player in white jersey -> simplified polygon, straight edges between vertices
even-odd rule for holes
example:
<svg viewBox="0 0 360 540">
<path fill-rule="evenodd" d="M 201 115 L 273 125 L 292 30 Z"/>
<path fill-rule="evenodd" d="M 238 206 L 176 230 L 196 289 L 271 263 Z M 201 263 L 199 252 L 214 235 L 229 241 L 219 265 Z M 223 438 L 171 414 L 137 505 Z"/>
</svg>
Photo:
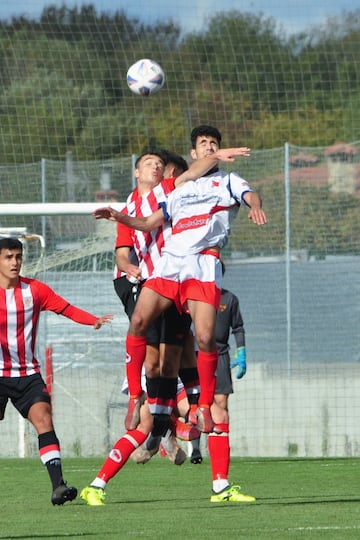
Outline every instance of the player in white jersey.
<svg viewBox="0 0 360 540">
<path fill-rule="evenodd" d="M 150 406 L 154 415 L 154 421 L 159 422 L 159 430 L 162 430 L 173 407 L 176 394 L 176 380 L 179 368 L 179 354 L 175 354 L 169 347 L 165 347 L 165 354 L 160 385 L 151 392 L 152 396 L 148 396 Z M 171 232 L 169 224 L 163 222 L 154 230 L 134 234 L 134 247 L 139 260 L 142 266 L 134 270 L 124 262 L 122 268 L 126 270 L 132 277 L 147 276 L 161 260 L 159 256 L 166 238 Z M 165 180 L 149 191 L 150 184 L 156 182 L 158 176 L 151 175 L 146 177 L 145 193 L 137 200 L 132 200 L 127 210 L 131 215 L 148 215 L 155 210 L 172 190 L 179 179 L 171 179 Z M 135 428 L 138 422 L 138 412 L 142 394 L 140 374 L 143 361 L 138 365 L 133 354 L 126 357 L 132 361 L 126 363 L 126 369 L 129 382 L 130 395 L 127 415 L 125 421 L 125 425 L 127 429 Z M 181 181 L 193 179 L 213 167 L 217 160 L 215 156 L 209 156 L 193 164 L 189 170 L 181 176 Z M 177 345 L 179 336 L 185 336 L 181 326 L 177 326 L 178 317 L 175 307 L 170 303 L 168 307 L 170 312 L 172 311 L 171 322 L 166 327 L 170 333 L 164 341 L 167 345 L 172 344 Z M 132 336 L 128 333 L 127 340 L 127 351 L 133 347 Z M 147 339 L 143 335 L 141 346 L 145 348 Z M 156 384 L 156 376 L 148 380 L 152 384 Z M 138 183 L 142 176 L 139 169 L 137 176 Z M 237 152 L 244 153 L 244 149 L 234 151 Z M 222 157 L 227 160 L 227 156 L 223 152 Z M 150 162 L 150 157 L 145 159 Z M 169 314 L 167 310 L 166 320 Z"/>
<path fill-rule="evenodd" d="M 218 253 L 225 243 L 229 233 L 230 219 L 237 207 L 244 201 L 250 208 L 248 217 L 260 225 L 266 223 L 266 216 L 261 207 L 260 197 L 250 189 L 247 183 L 237 175 L 219 175 L 211 178 L 203 177 L 194 182 L 183 182 L 178 179 L 177 186 L 181 186 L 170 194 L 163 208 L 147 218 L 133 218 L 121 214 L 110 208 L 96 210 L 95 217 L 117 220 L 130 227 L 145 231 L 158 227 L 168 219 L 172 219 L 172 229 L 177 230 L 165 244 L 159 264 L 143 288 L 132 318 L 128 335 L 127 350 L 134 365 L 143 363 L 142 337 L 149 323 L 174 302 L 180 310 L 188 310 L 193 320 L 199 348 L 198 365 L 201 392 L 199 400 L 198 425 L 203 432 L 212 432 L 213 426 L 209 409 L 213 401 L 216 380 L 215 375 L 217 356 L 215 337 L 215 326 L 216 310 L 219 302 L 221 285 L 221 270 Z M 215 158 L 228 160 L 229 155 L 248 155 L 248 148 L 235 154 L 234 149 L 222 150 L 217 149 L 210 154 Z M 178 239 L 180 235 L 185 239 L 181 245 Z"/>
<path fill-rule="evenodd" d="M 138 330 L 140 336 L 147 323 L 147 317 L 151 320 L 152 312 L 157 313 L 166 308 L 170 299 L 174 300 L 180 305 L 177 288 L 191 286 L 191 294 L 187 300 L 187 305 L 196 325 L 197 319 L 204 346 L 207 338 L 210 351 L 200 349 L 199 354 L 203 369 L 202 377 L 200 381 L 202 393 L 207 390 L 207 407 L 202 407 L 208 414 L 206 419 L 201 409 L 201 401 L 197 421 L 202 420 L 201 428 L 205 431 L 211 431 L 213 425 L 209 410 L 215 385 L 211 387 L 212 380 L 217 362 L 217 352 L 210 348 L 214 339 L 214 346 L 216 350 L 216 342 L 213 337 L 214 331 L 217 299 L 216 284 L 215 279 L 219 277 L 218 266 L 218 259 L 219 249 L 208 242 L 207 254 L 193 255 L 193 262 L 198 262 L 200 271 L 196 280 L 191 271 L 183 284 L 179 280 L 179 269 L 166 277 L 165 284 L 170 287 L 164 296 L 147 287 L 143 288 L 139 300 L 138 309 L 142 305 L 145 311 L 150 306 L 148 313 L 143 312 L 145 320 L 141 320 L 141 311 L 138 315 Z M 216 456 L 214 451 L 211 456 L 212 472 L 216 470 L 219 474 L 213 482 L 213 494 L 211 498 L 212 502 L 226 501 L 231 502 L 252 502 L 255 498 L 241 493 L 239 486 L 230 487 L 227 480 L 222 473 L 225 466 L 221 460 L 221 445 L 217 444 Z M 157 226 L 164 218 L 160 211 L 151 218 L 135 220 L 121 218 L 117 212 L 109 208 L 95 213 L 95 217 L 116 220 L 118 219 L 130 227 L 134 226 L 146 229 L 146 221 L 149 228 Z M 261 207 L 261 201 L 258 196 L 248 191 L 243 197 L 246 203 L 252 207 L 249 213 L 249 218 L 259 225 L 266 223 L 266 216 Z M 210 130 L 210 134 L 204 138 L 209 140 L 206 150 L 202 156 L 198 155 L 191 157 L 198 159 L 208 156 L 218 156 L 221 137 L 217 139 L 218 130 Z M 216 421 L 217 426 L 221 431 L 223 420 L 220 411 L 215 407 Z M 206 267 L 206 272 L 213 281 L 203 284 L 201 269 Z M 182 271 L 186 272 L 186 265 L 182 265 L 182 257 L 176 257 L 174 265 L 179 264 Z M 216 440 L 220 443 L 227 438 L 220 435 Z M 208 208 L 209 220 L 214 215 Z M 184 257 L 188 246 L 184 244 Z M 156 280 L 149 279 L 149 284 Z M 249 155 L 240 153 L 232 155 Z M 132 350 L 132 354 L 136 354 L 136 351 Z M 196 294 L 199 288 L 200 295 Z M 144 298 L 145 304 L 140 301 Z M 227 155 L 231 154 L 231 148 Z M 207 384 L 210 378 L 210 385 Z"/>
<path fill-rule="evenodd" d="M 37 280 L 20 276 L 22 260 L 22 243 L 17 239 L 3 237 L 0 241 L 0 406 L 0 421 L 4 418 L 7 403 L 9 399 L 21 415 L 32 423 L 38 434 L 39 452 L 41 460 L 48 470 L 53 490 L 51 499 L 52 505 L 61 505 L 74 499 L 78 493 L 75 487 L 67 486 L 63 479 L 60 452 L 60 445 L 55 432 L 52 420 L 51 398 L 40 373 L 40 366 L 35 354 L 37 326 L 41 311 L 51 311 L 64 316 L 80 324 L 91 325 L 96 329 L 112 319 L 112 315 L 106 315 L 99 318 L 72 305 L 44 283 Z"/>
</svg>

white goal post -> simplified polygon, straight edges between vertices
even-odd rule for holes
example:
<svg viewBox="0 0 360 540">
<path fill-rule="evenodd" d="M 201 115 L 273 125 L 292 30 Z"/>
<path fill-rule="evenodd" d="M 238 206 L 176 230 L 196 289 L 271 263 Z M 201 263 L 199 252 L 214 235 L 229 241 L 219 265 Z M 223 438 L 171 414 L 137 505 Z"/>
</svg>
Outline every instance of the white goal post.
<svg viewBox="0 0 360 540">
<path fill-rule="evenodd" d="M 31 215 L 35 216 L 66 215 L 91 215 L 94 210 L 106 206 L 111 206 L 119 211 L 124 207 L 124 203 L 114 202 L 100 201 L 98 202 L 66 203 L 19 203 L 0 204 L 0 215 L 3 216 L 17 216 Z"/>
</svg>

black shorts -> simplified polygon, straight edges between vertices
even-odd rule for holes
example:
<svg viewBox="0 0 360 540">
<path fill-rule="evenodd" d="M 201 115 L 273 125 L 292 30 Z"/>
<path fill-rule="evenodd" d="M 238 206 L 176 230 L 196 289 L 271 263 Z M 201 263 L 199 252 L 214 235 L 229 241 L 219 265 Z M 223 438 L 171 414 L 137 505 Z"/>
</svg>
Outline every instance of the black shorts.
<svg viewBox="0 0 360 540">
<path fill-rule="evenodd" d="M 40 402 L 50 403 L 51 399 L 45 384 L 40 374 L 34 374 L 34 375 L 19 377 L 0 377 L 0 421 L 4 418 L 6 406 L 9 398 L 14 406 L 24 418 L 27 418 L 30 407 L 35 403 Z"/>
<path fill-rule="evenodd" d="M 188 335 L 191 324 L 191 317 L 187 314 L 180 314 L 174 304 L 173 304 L 152 323 L 149 328 L 146 335 L 148 344 L 158 344 L 162 343 L 172 345 L 184 346 Z"/>
<path fill-rule="evenodd" d="M 219 356 L 216 374 L 217 374 L 217 380 L 215 394 L 221 394 L 228 395 L 233 393 L 233 388 L 231 371 L 230 364 L 230 357 L 228 352 Z"/>
<path fill-rule="evenodd" d="M 120 277 L 113 280 L 114 288 L 116 293 L 120 299 L 124 307 L 125 312 L 129 319 L 131 318 L 141 286 L 138 284 L 134 284 L 129 281 L 125 276 Z"/>
<path fill-rule="evenodd" d="M 191 319 L 189 315 L 179 313 L 174 304 L 173 304 L 150 325 L 146 334 L 148 344 L 158 344 L 163 343 L 171 345 L 175 345 L 184 346 L 191 324 Z M 132 284 L 125 276 L 114 279 L 114 288 L 122 303 L 125 311 L 129 319 L 130 319 L 135 307 L 136 301 L 144 281 L 139 284 Z"/>
</svg>

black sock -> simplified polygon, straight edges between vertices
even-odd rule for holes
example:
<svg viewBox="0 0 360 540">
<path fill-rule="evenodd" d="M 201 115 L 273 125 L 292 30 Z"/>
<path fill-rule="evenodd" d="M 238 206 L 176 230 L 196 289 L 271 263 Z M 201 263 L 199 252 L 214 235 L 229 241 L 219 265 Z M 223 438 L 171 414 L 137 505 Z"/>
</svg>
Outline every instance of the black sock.
<svg viewBox="0 0 360 540">
<path fill-rule="evenodd" d="M 150 435 L 147 440 L 146 443 L 146 449 L 150 451 L 156 449 L 154 448 L 159 448 L 159 447 L 161 440 L 161 436 L 156 436 L 152 433 L 150 433 Z"/>
<path fill-rule="evenodd" d="M 197 367 L 193 367 L 189 368 L 181 368 L 179 371 L 179 376 L 183 383 L 186 391 L 188 400 L 190 405 L 198 403 L 199 393 L 199 377 Z"/>
<path fill-rule="evenodd" d="M 153 414 L 153 428 L 151 432 L 152 436 L 156 438 L 156 437 L 160 437 L 160 438 L 165 435 L 169 428 L 170 424 L 170 416 L 166 414 Z"/>
<path fill-rule="evenodd" d="M 54 457 L 45 462 L 47 469 L 52 484 L 53 490 L 60 484 L 64 483 L 63 479 L 61 459 L 60 457 Z M 56 446 L 60 454 L 60 447 L 59 442 L 54 431 L 44 433 L 38 436 L 39 449 L 41 455 L 41 450 L 49 446 Z"/>
</svg>

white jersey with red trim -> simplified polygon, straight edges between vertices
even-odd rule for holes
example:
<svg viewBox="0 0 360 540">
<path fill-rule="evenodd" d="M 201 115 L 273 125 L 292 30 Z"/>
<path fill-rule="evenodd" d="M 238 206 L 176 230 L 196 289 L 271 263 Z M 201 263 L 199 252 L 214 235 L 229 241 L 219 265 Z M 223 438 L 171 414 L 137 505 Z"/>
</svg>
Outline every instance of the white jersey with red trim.
<svg viewBox="0 0 360 540">
<path fill-rule="evenodd" d="M 35 279 L 21 277 L 16 287 L 11 289 L 0 288 L 0 377 L 19 377 L 32 375 L 40 372 L 39 363 L 35 356 L 35 343 L 39 316 L 41 311 L 49 310 L 59 314 L 63 312 L 70 304 L 45 284 Z"/>
<path fill-rule="evenodd" d="M 173 255 L 182 256 L 185 251 L 188 255 L 199 253 L 207 248 L 217 246 L 221 249 L 226 244 L 230 231 L 230 226 L 242 203 L 244 194 L 251 191 L 249 184 L 236 173 L 228 173 L 224 171 L 219 171 L 215 173 L 201 178 L 196 181 L 189 181 L 169 195 L 165 204 L 163 204 L 165 218 L 171 220 L 172 224 L 171 234 L 162 251 Z"/>
<path fill-rule="evenodd" d="M 155 266 L 160 257 L 165 242 L 171 233 L 171 228 L 170 223 L 165 222 L 164 225 L 148 233 L 130 229 L 130 233 L 132 240 L 134 250 L 138 259 L 139 268 L 141 269 L 142 279 L 147 279 L 153 272 Z M 175 188 L 175 178 L 171 178 L 164 180 L 149 192 L 140 197 L 134 199 L 131 193 L 129 197 L 124 212 L 131 216 L 149 216 L 158 210 L 160 204 L 166 201 L 167 197 Z M 118 224 L 117 233 L 117 246 L 121 245 L 122 231 L 124 231 L 124 236 L 128 235 L 129 229 L 123 225 Z"/>
</svg>

